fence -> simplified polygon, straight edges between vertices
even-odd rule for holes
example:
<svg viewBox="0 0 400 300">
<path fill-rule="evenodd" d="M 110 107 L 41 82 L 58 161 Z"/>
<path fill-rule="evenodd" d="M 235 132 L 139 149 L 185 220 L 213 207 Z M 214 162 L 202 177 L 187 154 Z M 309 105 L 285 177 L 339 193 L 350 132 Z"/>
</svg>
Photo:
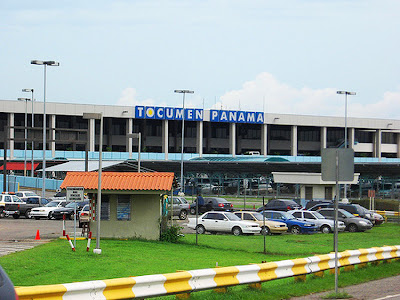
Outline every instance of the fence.
<svg viewBox="0 0 400 300">
<path fill-rule="evenodd" d="M 126 299 L 190 293 L 192 292 L 216 288 L 225 288 L 231 286 L 243 284 L 249 284 L 256 286 L 263 282 L 271 280 L 296 276 L 300 278 L 308 274 L 315 273 L 321 276 L 325 270 L 334 269 L 335 261 L 334 252 L 326 255 L 321 255 L 298 259 L 247 265 L 185 271 L 175 273 L 151 275 L 113 279 L 43 286 L 21 287 L 15 288 L 20 299 L 71 299 L 75 298 L 84 299 Z M 347 250 L 338 254 L 338 267 L 351 267 L 358 264 L 363 267 L 369 262 L 378 262 L 384 260 L 398 259 L 400 255 L 400 245 L 354 250 Z"/>
</svg>

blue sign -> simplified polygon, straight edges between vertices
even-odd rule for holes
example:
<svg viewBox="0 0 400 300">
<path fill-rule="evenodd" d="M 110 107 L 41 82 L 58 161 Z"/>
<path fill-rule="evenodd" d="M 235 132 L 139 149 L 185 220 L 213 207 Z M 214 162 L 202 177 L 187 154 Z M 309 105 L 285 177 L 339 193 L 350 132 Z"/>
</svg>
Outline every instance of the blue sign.
<svg viewBox="0 0 400 300">
<path fill-rule="evenodd" d="M 144 106 L 135 106 L 135 118 L 140 119 L 174 120 L 183 120 L 183 108 L 162 107 Z M 185 120 L 192 121 L 203 121 L 203 109 L 185 109 Z"/>
<path fill-rule="evenodd" d="M 203 109 L 198 109 L 188 108 L 183 111 L 183 108 L 164 107 L 144 106 L 135 106 L 135 118 L 140 119 L 174 120 L 182 120 L 184 115 L 185 120 L 190 121 L 203 121 Z M 227 111 L 229 110 L 210 110 L 210 122 L 246 123 L 259 124 L 264 124 L 264 112 Z"/>
<path fill-rule="evenodd" d="M 213 122 L 219 122 L 240 123 L 264 124 L 264 113 L 260 112 L 251 112 L 237 111 L 215 110 L 210 110 L 210 121 Z"/>
</svg>

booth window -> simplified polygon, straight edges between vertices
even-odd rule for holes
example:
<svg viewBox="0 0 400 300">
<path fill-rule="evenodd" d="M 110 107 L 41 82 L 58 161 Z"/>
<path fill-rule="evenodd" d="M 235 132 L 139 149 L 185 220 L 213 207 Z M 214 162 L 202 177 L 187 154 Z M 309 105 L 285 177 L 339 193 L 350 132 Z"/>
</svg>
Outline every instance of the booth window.
<svg viewBox="0 0 400 300">
<path fill-rule="evenodd" d="M 109 199 L 107 195 L 103 195 L 101 201 L 101 220 L 110 220 L 110 204 Z"/>
<path fill-rule="evenodd" d="M 128 221 L 131 219 L 131 209 L 130 196 L 128 195 L 118 195 L 117 208 L 117 220 Z"/>
</svg>

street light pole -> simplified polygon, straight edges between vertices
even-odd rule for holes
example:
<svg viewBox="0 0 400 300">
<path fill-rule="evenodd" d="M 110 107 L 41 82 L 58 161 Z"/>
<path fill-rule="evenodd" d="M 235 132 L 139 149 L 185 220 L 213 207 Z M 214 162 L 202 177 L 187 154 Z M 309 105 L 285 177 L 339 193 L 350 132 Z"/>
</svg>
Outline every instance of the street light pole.
<svg viewBox="0 0 400 300">
<path fill-rule="evenodd" d="M 34 138 L 33 140 L 34 131 L 32 131 L 31 151 L 31 177 L 35 176 L 34 175 Z M 33 105 L 34 99 L 34 89 L 22 89 L 22 92 L 31 92 L 32 111 L 32 128 L 34 128 L 34 103 Z"/>
<path fill-rule="evenodd" d="M 183 173 L 184 175 L 183 163 L 184 145 L 184 130 L 185 112 L 185 94 L 188 93 L 193 94 L 194 92 L 195 91 L 187 90 L 174 90 L 175 93 L 182 93 L 183 95 L 183 101 L 182 108 L 183 106 L 182 117 L 182 128 L 181 147 L 181 192 L 184 192 L 184 180 Z"/>
<path fill-rule="evenodd" d="M 46 76 L 47 66 L 60 66 L 59 62 L 51 61 L 45 61 L 33 60 L 32 59 L 31 64 L 36 65 L 44 65 L 44 98 L 43 119 L 43 152 L 42 173 L 42 196 L 44 199 L 45 195 L 45 183 L 46 161 Z"/>
<path fill-rule="evenodd" d="M 102 180 L 101 182 L 102 172 L 102 158 L 103 136 L 103 117 L 102 113 L 83 113 L 83 119 L 95 119 L 100 120 L 99 149 L 99 158 L 98 181 L 97 202 L 96 217 L 97 221 L 96 244 L 96 248 L 92 251 L 97 254 L 101 254 L 100 241 L 100 228 L 101 212 Z"/>
<path fill-rule="evenodd" d="M 337 94 L 344 94 L 345 96 L 345 131 L 344 140 L 344 148 L 348 148 L 347 133 L 347 96 L 350 95 L 356 95 L 356 93 L 355 92 L 343 91 L 337 91 Z M 344 184 L 344 198 L 348 199 L 347 198 L 347 184 Z"/>
<path fill-rule="evenodd" d="M 27 153 L 26 155 L 27 147 L 27 102 L 32 100 L 28 98 L 18 98 L 18 101 L 25 101 L 25 110 L 24 127 L 24 177 L 26 176 L 27 166 Z"/>
</svg>

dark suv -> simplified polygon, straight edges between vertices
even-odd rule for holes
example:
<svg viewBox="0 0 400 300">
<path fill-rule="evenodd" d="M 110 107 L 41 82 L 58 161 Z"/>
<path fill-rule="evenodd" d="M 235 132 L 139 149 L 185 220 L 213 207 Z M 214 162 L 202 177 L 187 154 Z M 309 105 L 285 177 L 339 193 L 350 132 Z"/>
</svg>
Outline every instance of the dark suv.
<svg viewBox="0 0 400 300">
<path fill-rule="evenodd" d="M 231 202 L 229 202 L 223 198 L 213 197 L 205 197 L 204 200 L 204 205 L 198 207 L 198 213 L 201 214 L 205 212 L 212 211 L 212 210 L 217 211 L 233 211 L 233 206 Z M 194 201 L 190 206 L 190 212 L 192 215 L 196 214 L 196 201 Z"/>
<path fill-rule="evenodd" d="M 256 211 L 260 212 L 264 210 L 286 211 L 298 209 L 302 209 L 302 206 L 295 202 L 296 201 L 285 199 L 273 199 L 275 200 L 270 200 L 266 205 L 265 203 L 264 207 L 259 207 Z"/>
<path fill-rule="evenodd" d="M 366 219 L 370 221 L 374 224 L 375 220 L 372 213 L 367 209 L 358 204 L 344 203 L 339 203 L 338 205 L 339 209 L 343 209 L 347 211 L 357 217 L 360 217 Z M 316 211 L 319 209 L 324 208 L 334 208 L 334 203 L 332 202 L 328 202 L 324 203 L 320 203 L 310 208 L 309 210 Z"/>
</svg>

